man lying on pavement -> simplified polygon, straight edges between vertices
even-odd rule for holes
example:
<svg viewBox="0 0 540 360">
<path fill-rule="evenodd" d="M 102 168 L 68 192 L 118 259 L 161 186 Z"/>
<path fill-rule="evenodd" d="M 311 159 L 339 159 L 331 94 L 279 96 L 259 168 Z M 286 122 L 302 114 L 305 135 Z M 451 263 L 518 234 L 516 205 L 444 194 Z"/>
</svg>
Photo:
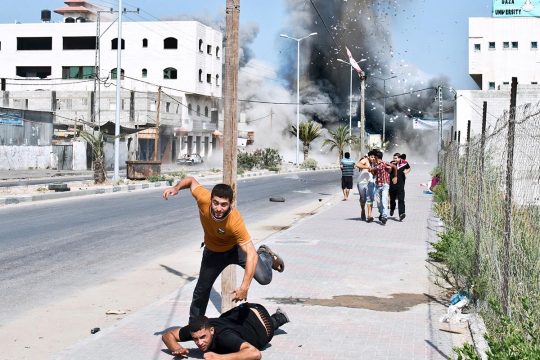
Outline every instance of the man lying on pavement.
<svg viewBox="0 0 540 360">
<path fill-rule="evenodd" d="M 208 318 L 204 315 L 194 318 L 188 326 L 170 330 L 161 337 L 163 341 L 173 356 L 188 356 L 189 350 L 181 346 L 178 342 L 193 341 L 204 354 L 204 359 L 227 359 L 248 360 L 261 358 L 261 350 L 271 341 L 275 331 L 289 320 L 286 314 L 278 308 L 274 314 L 270 316 L 267 310 L 262 305 L 253 303 L 244 303 L 224 313 L 218 318 Z M 231 354 L 226 357 L 222 354 Z"/>
</svg>

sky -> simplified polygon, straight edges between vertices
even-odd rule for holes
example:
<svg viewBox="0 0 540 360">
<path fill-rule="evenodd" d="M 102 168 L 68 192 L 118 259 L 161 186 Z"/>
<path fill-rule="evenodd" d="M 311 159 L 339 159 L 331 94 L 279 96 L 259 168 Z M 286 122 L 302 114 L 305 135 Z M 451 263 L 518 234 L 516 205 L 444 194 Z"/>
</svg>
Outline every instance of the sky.
<svg viewBox="0 0 540 360">
<path fill-rule="evenodd" d="M 491 17 L 492 0 L 454 0 L 450 1 L 432 0 L 383 0 L 395 3 L 396 13 L 388 15 L 395 59 L 412 64 L 429 76 L 447 76 L 450 85 L 457 89 L 477 89 L 468 74 L 468 58 L 467 54 L 468 36 L 468 17 Z M 284 0 L 265 1 L 259 0 L 241 0 L 240 26 L 255 26 L 259 30 L 251 47 L 255 58 L 272 66 L 278 68 L 288 47 L 295 45 L 279 36 L 283 28 L 294 28 L 287 17 L 285 11 Z M 226 0 L 130 0 L 122 2 L 124 7 L 131 9 L 139 7 L 141 11 L 139 15 L 130 15 L 131 20 L 150 21 L 165 17 L 190 16 L 218 18 L 224 15 Z M 53 9 L 63 6 L 63 2 L 55 0 L 6 0 L 11 4 L 4 7 L 0 13 L 0 23 L 12 23 L 16 21 L 24 23 L 40 21 L 40 10 L 45 9 Z M 106 7 L 117 7 L 118 2 L 113 0 L 96 0 L 90 2 Z M 53 21 L 61 21 L 61 17 L 53 12 Z M 327 1 L 348 1 L 346 0 L 323 0 Z M 306 0 L 306 8 L 311 5 Z M 291 36 L 303 36 L 291 33 Z"/>
</svg>

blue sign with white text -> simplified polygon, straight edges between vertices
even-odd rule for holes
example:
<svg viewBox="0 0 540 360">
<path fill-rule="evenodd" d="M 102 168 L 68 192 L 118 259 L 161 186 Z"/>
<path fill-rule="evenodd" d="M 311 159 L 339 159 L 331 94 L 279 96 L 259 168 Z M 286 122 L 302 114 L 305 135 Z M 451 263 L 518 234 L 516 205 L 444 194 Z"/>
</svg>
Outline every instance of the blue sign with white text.
<svg viewBox="0 0 540 360">
<path fill-rule="evenodd" d="M 493 0 L 493 17 L 540 17 L 540 0 Z"/>
</svg>

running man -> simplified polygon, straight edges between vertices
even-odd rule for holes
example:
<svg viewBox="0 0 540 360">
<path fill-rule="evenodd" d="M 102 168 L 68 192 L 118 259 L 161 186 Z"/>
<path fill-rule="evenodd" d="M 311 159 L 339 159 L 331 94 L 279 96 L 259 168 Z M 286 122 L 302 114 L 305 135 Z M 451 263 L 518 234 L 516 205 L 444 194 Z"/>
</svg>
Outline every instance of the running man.
<svg viewBox="0 0 540 360">
<path fill-rule="evenodd" d="M 183 189 L 190 189 L 192 195 L 196 200 L 199 211 L 200 221 L 204 231 L 204 248 L 198 280 L 194 290 L 190 311 L 190 320 L 200 315 L 205 315 L 212 286 L 219 275 L 228 265 L 235 264 L 242 266 L 245 270 L 241 285 L 233 291 L 233 301 L 237 302 L 247 299 L 249 287 L 253 278 L 262 285 L 268 285 L 272 279 L 272 269 L 280 272 L 284 271 L 284 261 L 267 246 L 263 245 L 256 251 L 239 211 L 232 206 L 234 194 L 232 188 L 226 184 L 216 184 L 211 192 L 205 188 L 193 177 L 186 177 L 172 187 L 165 189 L 162 196 L 166 200 L 171 196 L 175 196 Z"/>
<path fill-rule="evenodd" d="M 406 154 L 395 153 L 393 157 L 393 161 L 391 163 L 397 167 L 397 184 L 390 184 L 390 188 L 389 192 L 390 198 L 390 216 L 393 216 L 396 206 L 396 199 L 398 203 L 398 211 L 400 222 L 406 217 L 405 210 L 405 183 L 407 175 L 410 173 L 411 169 L 410 165 L 406 160 Z"/>
<path fill-rule="evenodd" d="M 340 161 L 340 166 L 342 173 L 342 178 L 341 185 L 343 193 L 344 198 L 342 200 L 344 201 L 348 200 L 349 194 L 352 188 L 353 184 L 353 179 L 355 163 L 354 160 L 350 159 L 350 153 L 345 151 L 344 158 Z"/>
<path fill-rule="evenodd" d="M 372 167 L 372 173 L 375 179 L 375 192 L 377 197 L 379 214 L 379 219 L 382 225 L 386 224 L 388 216 L 388 198 L 390 182 L 390 172 L 392 172 L 392 183 L 397 184 L 397 170 L 396 166 L 383 160 L 383 153 L 379 150 L 374 150 L 375 162 L 374 167 Z"/>
<path fill-rule="evenodd" d="M 373 158 L 372 150 L 370 152 L 357 162 L 355 166 L 359 169 L 360 172 L 358 177 L 357 186 L 359 192 L 361 211 L 361 220 L 369 222 L 373 221 L 372 212 L 375 185 L 374 183 L 373 176 L 370 172 L 371 165 L 370 161 L 370 157 Z M 365 216 L 367 211 L 367 217 Z"/>
<path fill-rule="evenodd" d="M 252 303 L 244 303 L 222 314 L 219 318 L 209 318 L 202 316 L 195 318 L 187 327 L 175 328 L 169 331 L 162 336 L 163 341 L 173 356 L 188 356 L 189 350 L 181 346 L 178 342 L 194 341 L 197 347 L 205 354 L 203 359 L 222 359 L 218 354 L 231 354 L 225 359 L 261 359 L 261 350 L 270 342 L 278 328 L 289 321 L 287 315 L 279 309 L 271 316 L 263 305 Z"/>
</svg>

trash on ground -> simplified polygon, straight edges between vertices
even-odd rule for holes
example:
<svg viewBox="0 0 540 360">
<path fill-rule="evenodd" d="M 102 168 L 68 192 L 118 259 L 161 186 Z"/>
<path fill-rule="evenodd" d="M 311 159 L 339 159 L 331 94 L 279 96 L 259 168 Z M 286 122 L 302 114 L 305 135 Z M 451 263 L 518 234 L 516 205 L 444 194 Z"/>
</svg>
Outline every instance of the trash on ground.
<svg viewBox="0 0 540 360">
<path fill-rule="evenodd" d="M 117 315 L 126 314 L 126 311 L 122 310 L 110 310 L 106 311 L 106 314 L 109 315 Z"/>
<path fill-rule="evenodd" d="M 94 334 L 100 331 L 100 328 L 98 327 L 96 327 L 90 330 L 91 334 Z"/>
</svg>

